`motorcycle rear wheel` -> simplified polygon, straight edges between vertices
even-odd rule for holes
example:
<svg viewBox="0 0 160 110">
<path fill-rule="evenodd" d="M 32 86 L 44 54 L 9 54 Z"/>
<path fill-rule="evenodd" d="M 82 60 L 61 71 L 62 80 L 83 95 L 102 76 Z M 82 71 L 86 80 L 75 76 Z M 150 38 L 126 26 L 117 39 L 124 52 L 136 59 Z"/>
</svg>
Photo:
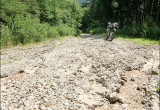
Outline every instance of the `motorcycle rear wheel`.
<svg viewBox="0 0 160 110">
<path fill-rule="evenodd" d="M 109 32 L 106 37 L 106 40 L 111 41 L 113 40 L 114 36 L 114 32 Z"/>
</svg>

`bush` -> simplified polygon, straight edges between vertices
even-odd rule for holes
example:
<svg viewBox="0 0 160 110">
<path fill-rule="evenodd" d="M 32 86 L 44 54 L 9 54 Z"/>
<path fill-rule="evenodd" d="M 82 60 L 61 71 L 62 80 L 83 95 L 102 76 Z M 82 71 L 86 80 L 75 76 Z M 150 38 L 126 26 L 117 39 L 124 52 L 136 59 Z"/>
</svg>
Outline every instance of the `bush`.
<svg viewBox="0 0 160 110">
<path fill-rule="evenodd" d="M 23 15 L 17 15 L 14 20 L 14 22 L 12 26 L 12 30 L 13 28 L 12 32 L 14 36 L 15 36 L 17 37 L 13 37 L 13 41 L 14 45 L 16 45 L 20 43 L 20 44 L 24 44 L 32 42 L 37 42 L 41 41 L 43 37 L 45 37 L 44 35 L 46 34 L 47 26 L 43 24 L 40 24 L 38 20 L 36 19 L 32 19 L 28 14 L 25 18 Z"/>
<path fill-rule="evenodd" d="M 3 23 L 2 30 L 2 34 L 1 45 L 6 46 L 10 43 L 14 45 L 31 43 L 32 42 L 39 42 L 48 38 L 55 38 L 58 36 L 66 36 L 80 34 L 81 32 L 78 28 L 81 26 L 80 21 L 81 23 L 82 12 L 80 7 L 76 1 L 70 0 L 44 0 L 46 1 L 40 0 L 41 1 L 33 0 L 2 0 L 2 3 L 0 3 L 0 15 L 1 23 Z"/>
<path fill-rule="evenodd" d="M 160 27 L 154 23 L 152 19 L 150 18 L 146 18 L 148 19 L 147 21 L 142 23 L 142 25 L 137 25 L 135 21 L 132 22 L 132 26 L 128 26 L 124 27 L 116 32 L 119 34 L 125 35 L 141 38 L 148 38 L 156 40 L 159 40 L 160 34 Z"/>
<path fill-rule="evenodd" d="M 58 36 L 59 34 L 59 33 L 56 27 L 52 27 L 48 24 L 46 23 L 40 24 L 38 19 L 34 19 L 32 18 L 28 15 L 25 17 L 21 15 L 17 15 L 14 19 L 14 24 L 13 22 L 11 30 L 8 26 L 3 25 L 2 28 L 2 34 L 1 45 L 6 46 L 8 45 L 8 42 L 12 43 L 13 45 L 24 44 L 30 43 L 33 42 L 39 42 L 48 38 L 54 38 Z M 68 30 L 59 27 L 60 30 L 61 28 L 62 33 L 66 35 L 66 33 L 63 33 L 63 30 L 67 31 Z M 68 34 L 70 34 L 69 32 Z"/>
<path fill-rule="evenodd" d="M 9 42 L 11 41 L 12 32 L 11 31 L 8 26 L 2 25 L 1 36 L 1 46 L 6 46 L 7 47 Z"/>
<path fill-rule="evenodd" d="M 75 35 L 76 34 L 76 30 L 73 28 L 72 28 L 65 24 L 60 24 L 62 25 L 55 26 L 55 28 L 60 36 L 62 36 Z"/>
</svg>

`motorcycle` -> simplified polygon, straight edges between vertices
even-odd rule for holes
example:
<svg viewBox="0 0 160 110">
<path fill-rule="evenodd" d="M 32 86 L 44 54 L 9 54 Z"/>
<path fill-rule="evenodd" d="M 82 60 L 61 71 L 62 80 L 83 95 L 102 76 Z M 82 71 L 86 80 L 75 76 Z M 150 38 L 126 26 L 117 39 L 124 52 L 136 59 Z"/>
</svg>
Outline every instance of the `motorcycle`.
<svg viewBox="0 0 160 110">
<path fill-rule="evenodd" d="M 116 31 L 119 27 L 118 28 L 118 23 L 114 23 L 108 22 L 107 31 L 107 33 L 106 40 L 111 41 L 115 38 L 114 37 Z"/>
</svg>

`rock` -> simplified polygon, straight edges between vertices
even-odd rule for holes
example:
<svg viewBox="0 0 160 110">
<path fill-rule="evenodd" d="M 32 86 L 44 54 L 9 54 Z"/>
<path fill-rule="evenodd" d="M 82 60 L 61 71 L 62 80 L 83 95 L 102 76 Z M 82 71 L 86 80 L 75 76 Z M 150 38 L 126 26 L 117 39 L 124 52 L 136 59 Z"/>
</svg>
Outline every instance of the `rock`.
<svg viewBox="0 0 160 110">
<path fill-rule="evenodd" d="M 121 85 L 119 84 L 114 84 L 112 88 L 112 91 L 115 92 L 119 93 L 120 91 L 120 89 Z"/>
<path fill-rule="evenodd" d="M 142 86 L 139 84 L 137 84 L 137 90 L 141 90 L 140 91 L 142 90 Z"/>
<path fill-rule="evenodd" d="M 116 92 L 119 93 L 120 91 L 121 86 L 122 85 L 118 84 L 116 86 Z"/>
<path fill-rule="evenodd" d="M 12 82 L 10 81 L 12 80 L 8 80 L 8 83 Z"/>
<path fill-rule="evenodd" d="M 53 110 L 49 107 L 47 107 L 46 110 Z"/>
<path fill-rule="evenodd" d="M 118 96 L 118 100 L 117 98 L 118 102 L 119 102 L 123 104 L 125 102 L 125 98 L 122 96 Z"/>
<path fill-rule="evenodd" d="M 35 105 L 34 108 L 35 109 L 39 109 L 39 105 Z"/>
<path fill-rule="evenodd" d="M 116 90 L 117 93 L 121 92 L 120 91 L 120 87 L 117 87 Z"/>
<path fill-rule="evenodd" d="M 151 74 L 158 75 L 159 73 L 159 69 L 157 68 L 153 68 L 151 72 L 153 73 Z"/>
<path fill-rule="evenodd" d="M 131 78 L 131 81 L 135 81 L 135 79 L 133 78 Z"/>
<path fill-rule="evenodd" d="M 97 79 L 96 81 L 100 83 L 103 83 L 104 79 L 100 78 L 102 79 Z"/>
<path fill-rule="evenodd" d="M 34 98 L 34 96 L 30 96 L 26 99 L 33 100 Z"/>
<path fill-rule="evenodd" d="M 117 97 L 117 93 L 115 92 L 110 94 L 108 94 L 110 95 L 106 97 L 108 97 L 110 102 L 113 103 L 111 102 L 116 102 L 118 98 Z"/>
<path fill-rule="evenodd" d="M 40 108 L 42 110 L 46 110 L 46 107 L 43 105 L 41 105 Z"/>
<path fill-rule="evenodd" d="M 93 76 L 88 79 L 90 81 L 94 81 L 96 78 Z"/>
<path fill-rule="evenodd" d="M 49 102 L 47 98 L 45 98 L 43 99 L 45 103 L 48 103 Z"/>
<path fill-rule="evenodd" d="M 127 82 L 127 78 L 125 76 L 121 76 L 121 79 L 125 81 L 126 82 Z"/>
<path fill-rule="evenodd" d="M 9 76 L 6 74 L 2 74 L 1 72 L 0 78 L 5 78 Z"/>
<path fill-rule="evenodd" d="M 121 79 L 118 79 L 118 83 L 122 85 L 124 85 L 125 81 Z"/>
<path fill-rule="evenodd" d="M 128 104 L 122 104 L 122 110 L 128 110 L 129 108 Z"/>
<path fill-rule="evenodd" d="M 147 102 L 146 98 L 145 100 L 144 98 L 141 102 L 142 104 L 146 104 Z"/>
</svg>

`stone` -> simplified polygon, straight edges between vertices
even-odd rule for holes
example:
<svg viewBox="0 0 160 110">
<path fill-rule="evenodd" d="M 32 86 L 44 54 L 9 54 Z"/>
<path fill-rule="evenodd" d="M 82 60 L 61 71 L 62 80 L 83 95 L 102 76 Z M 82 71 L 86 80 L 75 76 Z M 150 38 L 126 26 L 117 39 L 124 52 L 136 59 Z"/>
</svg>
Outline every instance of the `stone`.
<svg viewBox="0 0 160 110">
<path fill-rule="evenodd" d="M 49 102 L 47 98 L 45 98 L 43 99 L 45 103 L 48 103 Z"/>
<path fill-rule="evenodd" d="M 34 96 L 30 96 L 26 99 L 33 100 L 34 98 Z"/>
<path fill-rule="evenodd" d="M 122 105 L 125 101 L 125 97 L 121 96 L 118 96 L 118 100 L 117 98 L 118 102 L 120 102 Z"/>
<path fill-rule="evenodd" d="M 145 100 L 144 98 L 141 102 L 142 104 L 146 104 L 147 102 L 146 98 Z"/>
<path fill-rule="evenodd" d="M 102 79 L 97 79 L 97 82 L 102 83 L 103 83 L 104 79 L 100 78 Z"/>
<path fill-rule="evenodd" d="M 129 108 L 128 104 L 122 104 L 122 110 L 129 110 Z"/>
<path fill-rule="evenodd" d="M 126 82 L 127 82 L 127 78 L 125 76 L 121 76 L 121 79 L 125 81 Z"/>
<path fill-rule="evenodd" d="M 117 93 L 116 92 L 109 94 L 109 96 L 108 97 L 110 102 L 113 103 L 111 102 L 116 102 L 118 98 L 117 97 Z"/>
<path fill-rule="evenodd" d="M 131 81 L 135 81 L 135 79 L 133 78 L 131 78 Z"/>
<path fill-rule="evenodd" d="M 53 110 L 49 107 L 47 107 L 46 110 Z"/>
<path fill-rule="evenodd" d="M 137 90 L 141 90 L 140 91 L 142 90 L 142 86 L 139 84 L 137 84 Z"/>
<path fill-rule="evenodd" d="M 156 68 L 152 70 L 152 74 L 157 75 L 159 74 L 159 70 Z"/>
<path fill-rule="evenodd" d="M 39 105 L 35 105 L 34 108 L 35 109 L 39 109 Z"/>
<path fill-rule="evenodd" d="M 122 85 L 124 85 L 125 81 L 121 79 L 118 79 L 118 83 Z"/>
<path fill-rule="evenodd" d="M 46 110 L 46 107 L 43 105 L 41 105 L 40 108 L 42 110 Z"/>
</svg>

